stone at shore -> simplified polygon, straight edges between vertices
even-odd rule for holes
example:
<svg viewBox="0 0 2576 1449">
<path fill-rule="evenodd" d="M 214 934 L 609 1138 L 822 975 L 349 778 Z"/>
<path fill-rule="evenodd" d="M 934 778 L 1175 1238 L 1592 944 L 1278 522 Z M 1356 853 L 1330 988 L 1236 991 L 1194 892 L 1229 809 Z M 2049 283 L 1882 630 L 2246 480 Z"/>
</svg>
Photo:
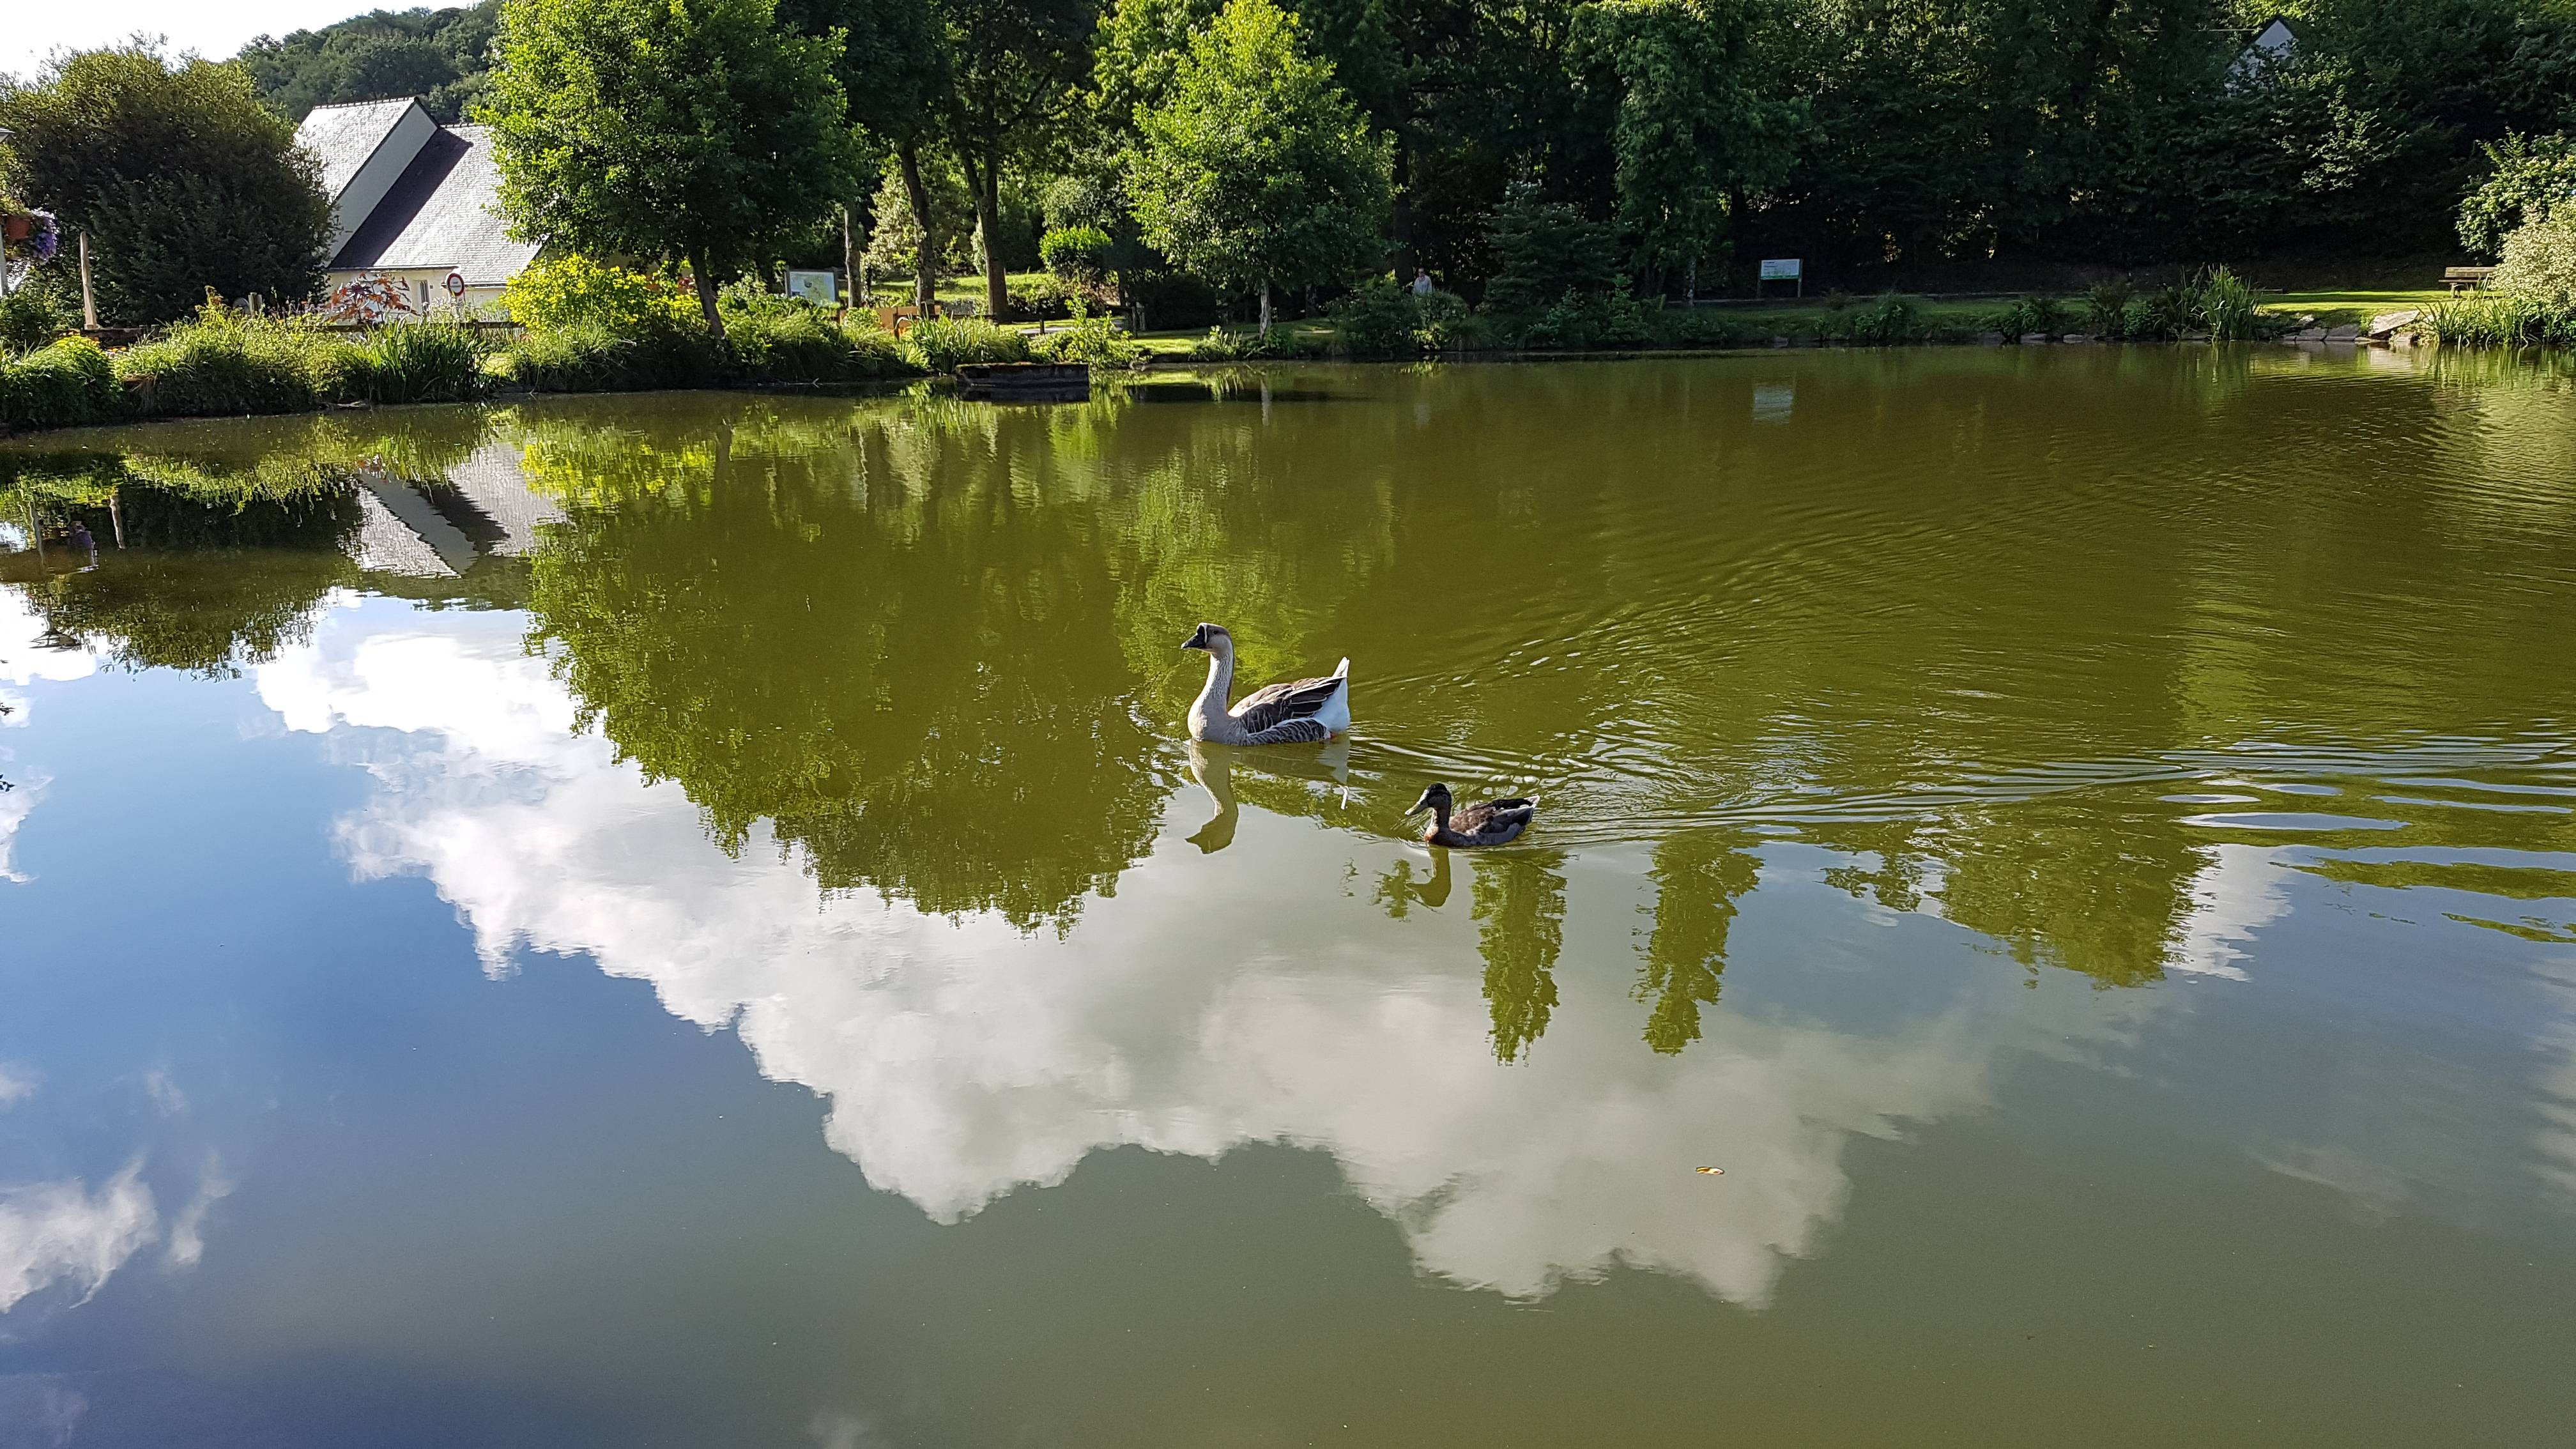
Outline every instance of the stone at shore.
<svg viewBox="0 0 2576 1449">
<path fill-rule="evenodd" d="M 2419 321 L 2422 315 L 2420 311 L 2410 309 L 2378 315 L 2371 319 L 2365 335 L 2374 338 L 2386 338 L 2395 335 L 2398 331 Z"/>
<path fill-rule="evenodd" d="M 2328 338 L 2328 330 L 2323 327 L 2310 327 L 2290 334 L 2288 340 L 2295 342 L 2321 342 Z"/>
<path fill-rule="evenodd" d="M 1991 346 L 1999 346 L 2004 344 L 2006 340 L 2004 334 L 1999 331 L 1987 331 L 1979 334 L 1977 339 L 1978 345 Z"/>
<path fill-rule="evenodd" d="M 2020 335 L 2019 343 L 2026 345 L 2036 345 L 2050 343 L 2056 340 L 2055 335 L 2042 332 L 2031 332 Z"/>
<path fill-rule="evenodd" d="M 2333 328 L 2325 334 L 2325 340 L 2332 342 L 2353 342 L 2358 340 L 2360 336 L 2359 326 L 2347 324 Z"/>
</svg>

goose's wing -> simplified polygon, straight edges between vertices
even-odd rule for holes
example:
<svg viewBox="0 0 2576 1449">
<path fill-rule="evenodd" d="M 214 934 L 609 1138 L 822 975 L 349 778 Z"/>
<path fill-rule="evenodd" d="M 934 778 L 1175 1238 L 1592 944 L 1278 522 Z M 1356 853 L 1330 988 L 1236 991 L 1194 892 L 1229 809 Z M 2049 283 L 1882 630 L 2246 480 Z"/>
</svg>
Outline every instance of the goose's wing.
<svg viewBox="0 0 2576 1449">
<path fill-rule="evenodd" d="M 1277 734 L 1275 740 L 1324 739 L 1331 731 L 1315 717 L 1324 712 L 1347 683 L 1346 676 L 1337 675 L 1269 685 L 1244 697 L 1229 712 L 1249 733 L 1267 737 L 1283 727 L 1302 724 L 1312 726 L 1312 732 Z"/>
</svg>

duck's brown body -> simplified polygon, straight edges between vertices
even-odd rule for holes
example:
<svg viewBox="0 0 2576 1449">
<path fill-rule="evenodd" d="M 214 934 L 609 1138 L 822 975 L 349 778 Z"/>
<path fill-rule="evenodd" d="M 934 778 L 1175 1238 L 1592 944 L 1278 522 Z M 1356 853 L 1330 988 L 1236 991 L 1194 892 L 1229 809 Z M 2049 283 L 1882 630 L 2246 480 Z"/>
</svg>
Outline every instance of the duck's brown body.
<svg viewBox="0 0 2576 1449">
<path fill-rule="evenodd" d="M 1429 809 L 1434 817 L 1421 836 L 1426 843 L 1449 848 L 1475 848 L 1502 845 L 1518 838 L 1532 823 L 1538 803 L 1535 798 L 1507 797 L 1455 808 L 1447 785 L 1436 783 L 1426 790 L 1410 814 Z"/>
</svg>

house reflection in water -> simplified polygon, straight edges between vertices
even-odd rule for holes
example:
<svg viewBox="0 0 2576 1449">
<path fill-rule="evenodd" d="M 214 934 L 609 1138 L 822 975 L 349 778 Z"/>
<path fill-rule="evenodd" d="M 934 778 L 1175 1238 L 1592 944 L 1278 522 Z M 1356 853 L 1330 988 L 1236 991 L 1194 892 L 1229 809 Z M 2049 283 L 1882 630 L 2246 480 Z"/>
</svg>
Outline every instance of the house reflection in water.
<svg viewBox="0 0 2576 1449">
<path fill-rule="evenodd" d="M 533 551 L 539 526 L 562 520 L 562 511 L 527 488 L 516 447 L 496 442 L 479 447 L 442 480 L 417 481 L 400 478 L 377 465 L 358 472 L 364 518 L 352 552 L 361 569 L 417 576 L 461 576 L 485 556 L 521 557 Z"/>
</svg>

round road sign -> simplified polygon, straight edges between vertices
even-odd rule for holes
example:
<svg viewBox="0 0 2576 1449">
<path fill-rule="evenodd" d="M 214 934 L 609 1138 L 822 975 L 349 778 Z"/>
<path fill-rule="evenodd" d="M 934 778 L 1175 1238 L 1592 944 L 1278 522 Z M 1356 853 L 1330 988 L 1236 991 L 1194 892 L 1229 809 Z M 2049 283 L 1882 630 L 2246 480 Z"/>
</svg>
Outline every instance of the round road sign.
<svg viewBox="0 0 2576 1449">
<path fill-rule="evenodd" d="M 446 290 L 452 297 L 461 298 L 467 289 L 467 284 L 461 273 L 452 271 L 446 278 L 444 284 Z"/>
</svg>

